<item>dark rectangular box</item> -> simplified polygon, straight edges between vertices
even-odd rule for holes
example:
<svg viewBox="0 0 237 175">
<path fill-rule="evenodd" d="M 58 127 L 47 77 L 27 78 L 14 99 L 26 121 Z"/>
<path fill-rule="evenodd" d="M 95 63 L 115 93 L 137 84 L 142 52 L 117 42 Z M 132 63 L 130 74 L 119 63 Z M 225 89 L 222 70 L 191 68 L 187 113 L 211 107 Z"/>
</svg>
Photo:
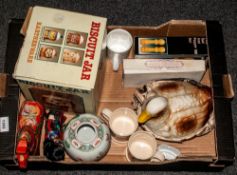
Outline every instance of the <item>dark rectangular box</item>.
<svg viewBox="0 0 237 175">
<path fill-rule="evenodd" d="M 188 57 L 195 58 L 199 58 L 199 59 L 203 58 L 207 56 L 207 41 L 206 37 L 184 37 L 179 37 L 135 37 L 135 58 L 155 58 L 159 59 L 160 58 L 176 58 L 183 57 L 190 58 Z"/>
</svg>

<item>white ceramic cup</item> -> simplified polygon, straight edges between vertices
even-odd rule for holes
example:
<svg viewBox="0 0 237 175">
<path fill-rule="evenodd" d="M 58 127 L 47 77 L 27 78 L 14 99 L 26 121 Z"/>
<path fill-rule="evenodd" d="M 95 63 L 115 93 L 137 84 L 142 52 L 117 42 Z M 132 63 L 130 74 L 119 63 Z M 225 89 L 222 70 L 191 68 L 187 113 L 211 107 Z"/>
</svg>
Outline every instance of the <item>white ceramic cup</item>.
<svg viewBox="0 0 237 175">
<path fill-rule="evenodd" d="M 118 72 L 119 66 L 122 62 L 122 60 L 127 58 L 133 43 L 133 39 L 130 33 L 127 31 L 123 29 L 115 29 L 111 31 L 110 31 L 107 36 L 106 43 L 108 50 L 108 57 L 112 60 L 113 70 Z"/>
<path fill-rule="evenodd" d="M 119 108 L 115 109 L 117 110 L 111 111 L 111 110 L 106 108 L 102 110 L 102 114 L 104 118 L 108 121 L 110 129 L 111 129 L 112 133 L 116 140 L 121 141 L 128 140 L 128 137 L 134 133 L 137 130 L 138 126 L 138 117 L 136 113 L 131 109 L 126 107 L 123 107 Z"/>
<path fill-rule="evenodd" d="M 149 160 L 155 156 L 157 149 L 157 142 L 155 137 L 150 133 L 146 131 L 138 131 L 131 135 L 130 137 L 127 144 L 126 153 L 126 157 L 129 162 L 133 160 L 133 159 L 142 161 Z"/>
</svg>

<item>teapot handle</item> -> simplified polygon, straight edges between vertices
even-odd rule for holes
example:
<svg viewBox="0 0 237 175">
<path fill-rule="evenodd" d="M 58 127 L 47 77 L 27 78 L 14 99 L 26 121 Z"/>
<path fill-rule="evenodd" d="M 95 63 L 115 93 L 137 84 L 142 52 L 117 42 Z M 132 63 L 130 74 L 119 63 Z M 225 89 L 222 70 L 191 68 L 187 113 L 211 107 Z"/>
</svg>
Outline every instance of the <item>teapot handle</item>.
<svg viewBox="0 0 237 175">
<path fill-rule="evenodd" d="M 112 111 L 110 109 L 106 108 L 104 108 L 101 113 L 103 118 L 104 118 L 108 123 L 111 117 Z"/>
</svg>

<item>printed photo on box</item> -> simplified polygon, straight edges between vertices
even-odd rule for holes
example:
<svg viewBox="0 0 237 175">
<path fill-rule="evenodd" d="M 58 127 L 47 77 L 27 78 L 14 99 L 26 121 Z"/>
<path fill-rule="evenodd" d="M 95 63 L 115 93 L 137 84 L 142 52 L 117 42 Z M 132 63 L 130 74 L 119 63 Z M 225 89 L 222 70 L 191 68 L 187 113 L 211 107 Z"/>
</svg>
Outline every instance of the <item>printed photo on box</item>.
<svg viewBox="0 0 237 175">
<path fill-rule="evenodd" d="M 49 27 L 43 27 L 43 29 L 41 41 L 55 44 L 62 44 L 65 31 L 64 29 L 61 29 Z"/>
<path fill-rule="evenodd" d="M 68 30 L 67 33 L 66 37 L 66 41 L 65 45 L 77 47 L 81 48 L 85 48 L 87 39 L 87 35 L 89 34 L 82 32 Z"/>
<path fill-rule="evenodd" d="M 43 104 L 47 107 L 52 109 L 56 109 L 69 112 L 82 113 L 85 111 L 83 101 L 81 97 L 76 95 L 68 94 L 54 91 L 45 89 L 46 88 L 35 87 L 30 88 L 30 90 L 33 97 L 36 101 L 38 101 Z"/>
<path fill-rule="evenodd" d="M 58 62 L 59 57 L 61 48 L 59 47 L 48 45 L 40 45 L 38 57 L 35 58 L 38 58 L 40 60 L 45 61 Z"/>
<path fill-rule="evenodd" d="M 84 55 L 84 51 L 76 49 L 66 48 L 64 48 L 62 56 L 61 63 L 66 64 L 81 66 L 82 64 L 83 57 Z"/>
</svg>

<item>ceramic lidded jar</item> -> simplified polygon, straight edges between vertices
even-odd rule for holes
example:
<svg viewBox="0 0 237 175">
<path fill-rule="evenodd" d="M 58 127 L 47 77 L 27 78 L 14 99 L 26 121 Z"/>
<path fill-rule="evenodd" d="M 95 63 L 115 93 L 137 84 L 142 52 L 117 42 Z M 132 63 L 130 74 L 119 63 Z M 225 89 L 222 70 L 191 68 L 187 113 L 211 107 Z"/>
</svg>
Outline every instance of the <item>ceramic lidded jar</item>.
<svg viewBox="0 0 237 175">
<path fill-rule="evenodd" d="M 91 161 L 98 160 L 105 156 L 105 155 L 108 151 L 110 147 L 111 141 L 111 137 L 109 129 L 97 116 L 90 114 L 82 114 L 77 116 L 70 120 L 65 128 L 64 135 L 64 143 L 65 149 L 70 157 L 75 160 L 82 161 Z"/>
</svg>

